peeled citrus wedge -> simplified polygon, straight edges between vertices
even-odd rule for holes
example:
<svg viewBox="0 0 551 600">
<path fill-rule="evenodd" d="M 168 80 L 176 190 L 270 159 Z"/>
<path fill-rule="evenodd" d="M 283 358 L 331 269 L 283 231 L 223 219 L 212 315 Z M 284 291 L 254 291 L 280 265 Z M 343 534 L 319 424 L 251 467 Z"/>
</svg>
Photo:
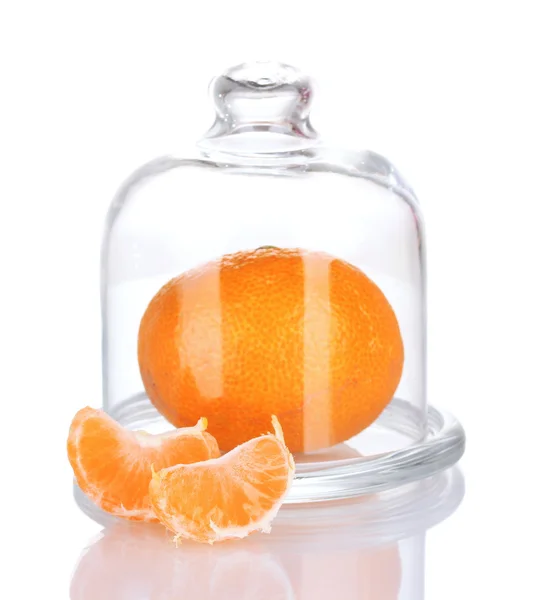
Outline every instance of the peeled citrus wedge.
<svg viewBox="0 0 551 600">
<path fill-rule="evenodd" d="M 127 430 L 101 410 L 86 407 L 77 412 L 71 424 L 67 444 L 68 457 L 80 488 L 96 505 L 112 515 L 138 521 L 157 521 L 149 501 L 148 489 L 151 478 L 151 466 L 162 467 L 207 460 L 220 455 L 216 440 L 206 432 L 207 420 L 201 418 L 195 427 L 183 428 L 157 435 Z"/>
<path fill-rule="evenodd" d="M 176 534 L 176 540 L 183 538 L 209 543 L 236 538 L 242 538 L 257 530 L 269 532 L 271 522 L 277 513 L 291 484 L 295 470 L 293 457 L 285 445 L 282 429 L 275 415 L 271 420 L 276 434 L 268 434 L 249 440 L 221 457 L 193 464 L 176 466 L 154 471 L 149 488 L 150 501 L 156 516 L 166 527 Z"/>
</svg>

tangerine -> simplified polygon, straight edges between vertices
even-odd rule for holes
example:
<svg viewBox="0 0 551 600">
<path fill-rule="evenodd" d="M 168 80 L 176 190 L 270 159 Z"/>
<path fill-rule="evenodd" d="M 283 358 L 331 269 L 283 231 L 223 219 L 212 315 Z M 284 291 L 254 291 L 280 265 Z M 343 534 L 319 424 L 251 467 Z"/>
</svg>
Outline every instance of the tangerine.
<svg viewBox="0 0 551 600">
<path fill-rule="evenodd" d="M 209 428 L 222 450 L 227 451 L 268 429 L 272 413 L 278 416 L 291 452 L 306 452 L 329 447 L 353 437 L 374 422 L 392 398 L 402 375 L 404 352 L 399 325 L 392 307 L 379 287 L 362 271 L 349 263 L 321 252 L 270 247 L 263 248 L 229 254 L 173 278 L 161 288 L 148 305 L 141 320 L 138 339 L 138 361 L 145 390 L 155 407 L 176 427 L 190 425 L 203 415 L 208 418 Z"/>
</svg>

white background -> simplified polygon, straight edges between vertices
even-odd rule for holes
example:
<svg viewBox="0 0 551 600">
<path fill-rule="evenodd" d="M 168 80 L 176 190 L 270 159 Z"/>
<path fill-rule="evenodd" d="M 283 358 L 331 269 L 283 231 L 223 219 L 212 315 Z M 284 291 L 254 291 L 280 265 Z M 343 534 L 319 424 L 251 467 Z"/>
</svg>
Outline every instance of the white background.
<svg viewBox="0 0 551 600">
<path fill-rule="evenodd" d="M 414 187 L 424 210 L 428 235 L 429 401 L 454 412 L 468 431 L 467 452 L 462 462 L 468 492 L 459 512 L 427 535 L 426 600 L 549 597 L 549 445 L 551 338 L 550 305 L 551 41 L 549 8 L 544 0 L 435 2 L 424 1 L 256 2 L 110 1 L 5 1 L 0 4 L 0 276 L 0 365 L 3 429 L 0 439 L 4 461 L 0 497 L 4 522 L 0 542 L 5 553 L 2 583 L 11 598 L 66 598 L 71 573 L 81 549 L 98 527 L 79 513 L 71 498 L 71 472 L 65 457 L 65 438 L 72 415 L 83 404 L 100 404 L 99 245 L 105 211 L 120 181 L 139 164 L 199 137 L 212 121 L 205 90 L 211 76 L 242 60 L 273 59 L 293 63 L 314 76 L 319 87 L 311 119 L 325 137 L 371 148 L 391 158 Z"/>
</svg>

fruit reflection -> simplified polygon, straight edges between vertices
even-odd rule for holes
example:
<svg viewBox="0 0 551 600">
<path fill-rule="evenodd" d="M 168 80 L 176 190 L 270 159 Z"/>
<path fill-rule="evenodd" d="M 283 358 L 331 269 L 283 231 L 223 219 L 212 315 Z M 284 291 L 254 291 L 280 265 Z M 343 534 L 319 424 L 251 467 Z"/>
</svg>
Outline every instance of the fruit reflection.
<svg viewBox="0 0 551 600">
<path fill-rule="evenodd" d="M 305 542 L 301 536 L 278 535 L 274 528 L 275 535 L 256 534 L 245 540 L 224 542 L 211 546 L 188 542 L 175 547 L 169 534 L 160 526 L 121 523 L 105 530 L 102 535 L 83 555 L 73 576 L 70 593 L 71 600 L 166 600 L 185 598 L 196 600 L 335 600 L 341 598 L 348 600 L 398 600 L 401 579 L 401 562 L 397 544 L 381 547 L 347 547 L 345 538 L 336 531 L 328 532 Z"/>
</svg>

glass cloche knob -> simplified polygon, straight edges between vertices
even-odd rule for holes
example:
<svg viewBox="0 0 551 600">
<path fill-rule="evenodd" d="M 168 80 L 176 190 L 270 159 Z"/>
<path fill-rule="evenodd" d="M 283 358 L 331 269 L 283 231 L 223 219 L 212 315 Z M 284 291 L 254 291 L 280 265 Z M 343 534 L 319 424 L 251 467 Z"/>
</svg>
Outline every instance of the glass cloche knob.
<svg viewBox="0 0 551 600">
<path fill-rule="evenodd" d="M 254 149 L 258 153 L 290 150 L 310 146 L 317 136 L 309 121 L 309 114 L 312 98 L 312 84 L 311 79 L 292 66 L 276 62 L 256 62 L 242 64 L 231 68 L 213 79 L 210 89 L 215 106 L 216 114 L 215 122 L 198 145 L 204 149 L 223 146 L 243 149 L 243 142 L 250 141 L 245 137 L 240 137 L 238 145 L 235 138 L 228 144 L 227 136 L 235 136 L 250 133 L 268 133 L 287 137 L 271 138 L 271 142 Z"/>
</svg>

